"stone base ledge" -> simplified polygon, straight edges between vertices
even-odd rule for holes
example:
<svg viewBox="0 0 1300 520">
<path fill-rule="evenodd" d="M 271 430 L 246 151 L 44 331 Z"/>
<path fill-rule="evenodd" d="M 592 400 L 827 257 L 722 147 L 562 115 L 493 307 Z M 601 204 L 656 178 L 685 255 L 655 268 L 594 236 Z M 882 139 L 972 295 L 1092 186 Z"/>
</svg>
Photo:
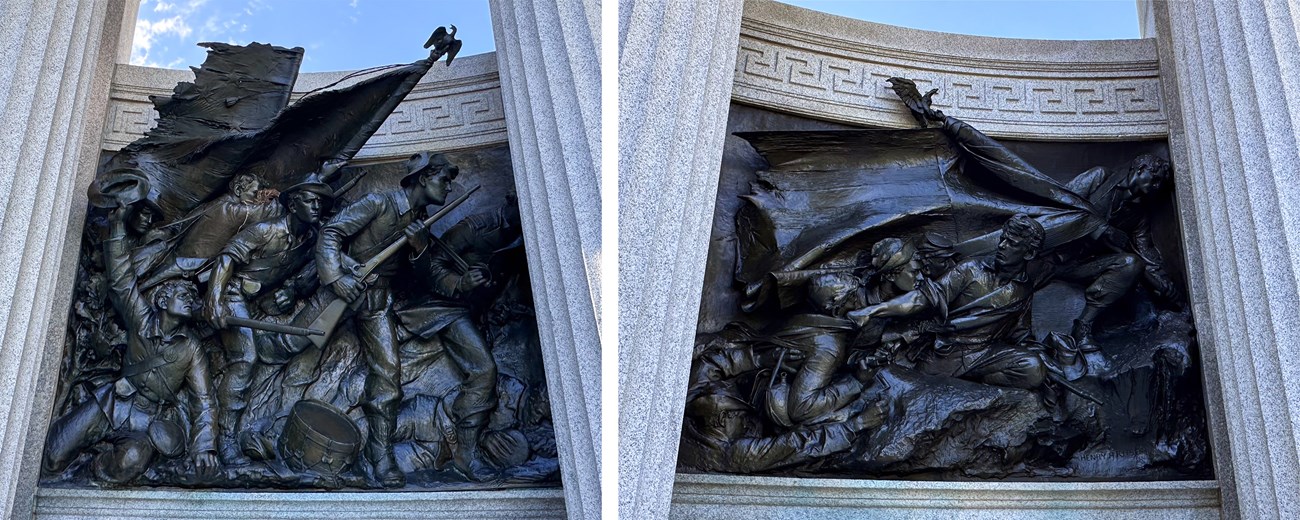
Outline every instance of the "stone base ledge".
<svg viewBox="0 0 1300 520">
<path fill-rule="evenodd" d="M 1217 481 L 1131 482 L 936 482 L 830 479 L 679 474 L 676 480 L 670 517 L 676 519 L 828 519 L 833 518 L 984 519 L 1037 518 L 1098 520 L 1121 519 L 1220 519 L 1220 493 Z"/>
<path fill-rule="evenodd" d="M 38 488 L 34 518 L 42 520 L 102 519 L 107 520 L 182 519 L 455 519 L 473 518 L 494 519 L 560 519 L 566 517 L 562 490 L 558 488 L 485 491 L 393 492 L 223 492 L 179 490 L 122 491 Z"/>
</svg>

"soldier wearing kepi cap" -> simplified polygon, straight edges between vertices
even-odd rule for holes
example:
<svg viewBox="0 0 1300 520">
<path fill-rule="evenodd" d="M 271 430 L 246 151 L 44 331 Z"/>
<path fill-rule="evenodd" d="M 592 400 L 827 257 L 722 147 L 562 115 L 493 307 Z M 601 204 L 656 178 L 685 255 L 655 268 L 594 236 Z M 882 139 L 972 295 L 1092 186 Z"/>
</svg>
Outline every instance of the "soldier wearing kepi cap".
<svg viewBox="0 0 1300 520">
<path fill-rule="evenodd" d="M 891 237 L 880 240 L 872 247 L 870 263 L 875 270 L 874 283 L 869 284 L 866 297 L 867 303 L 873 304 L 882 302 L 909 291 L 916 289 L 918 278 L 921 266 L 916 258 L 916 247 L 909 241 Z"/>
<path fill-rule="evenodd" d="M 392 305 L 394 301 L 389 281 L 397 268 L 397 262 L 408 255 L 396 254 L 378 266 L 364 279 L 358 279 L 352 267 L 377 255 L 404 234 L 413 256 L 418 256 L 429 244 L 429 235 L 421 219 L 428 205 L 445 203 L 452 182 L 460 170 L 441 154 L 418 153 L 407 160 L 407 173 L 401 180 L 399 189 L 369 194 L 340 210 L 322 229 L 316 252 L 320 282 L 329 286 L 341 299 L 352 303 L 358 335 L 368 369 L 363 406 L 369 430 L 363 454 L 371 466 L 373 477 L 384 487 L 399 487 L 405 485 L 405 476 L 397 466 L 392 444 L 401 392 L 401 370 Z"/>
<path fill-rule="evenodd" d="M 251 328 L 227 328 L 226 317 L 259 318 L 260 314 L 254 302 L 264 300 L 262 307 L 282 312 L 288 310 L 298 298 L 312 294 L 318 285 L 315 269 L 311 268 L 321 214 L 334 199 L 334 191 L 314 173 L 301 182 L 281 191 L 280 200 L 286 211 L 285 215 L 249 226 L 234 236 L 214 260 L 203 313 L 205 318 L 218 328 L 225 355 L 224 377 L 218 391 L 220 407 L 218 444 L 222 461 L 229 466 L 249 463 L 238 446 L 237 437 L 244 428 L 241 420 L 247 401 L 247 394 L 257 357 L 255 336 Z"/>
</svg>

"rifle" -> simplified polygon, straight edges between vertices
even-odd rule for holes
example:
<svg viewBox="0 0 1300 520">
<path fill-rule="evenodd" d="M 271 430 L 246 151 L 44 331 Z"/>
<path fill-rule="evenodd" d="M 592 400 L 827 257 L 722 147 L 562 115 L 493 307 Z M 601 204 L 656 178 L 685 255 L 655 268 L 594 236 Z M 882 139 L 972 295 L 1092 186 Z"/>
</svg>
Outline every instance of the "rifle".
<svg viewBox="0 0 1300 520">
<path fill-rule="evenodd" d="M 325 334 L 323 330 L 309 328 L 305 328 L 251 319 L 246 319 L 233 316 L 228 316 L 225 321 L 231 326 L 236 327 L 243 327 L 280 333 L 303 336 L 320 336 Z"/>
<path fill-rule="evenodd" d="M 324 347 L 330 338 L 336 326 L 343 316 L 350 303 L 336 296 L 308 328 L 324 332 L 320 335 L 312 335 L 307 337 L 318 347 Z M 362 280 L 380 265 L 406 245 L 408 239 L 403 235 L 398 238 L 386 248 L 352 270 L 358 280 Z M 423 221 L 423 227 L 427 228 L 464 202 L 482 186 L 475 186 L 460 197 L 447 204 L 433 215 Z M 326 295 L 333 294 L 332 291 L 326 290 Z"/>
</svg>

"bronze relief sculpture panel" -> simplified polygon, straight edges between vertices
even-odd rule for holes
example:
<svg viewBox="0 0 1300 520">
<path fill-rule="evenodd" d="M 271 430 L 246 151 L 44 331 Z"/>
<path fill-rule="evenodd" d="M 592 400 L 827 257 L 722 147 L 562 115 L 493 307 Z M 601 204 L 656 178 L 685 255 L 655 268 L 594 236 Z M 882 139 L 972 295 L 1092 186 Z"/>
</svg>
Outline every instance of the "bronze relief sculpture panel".
<svg viewBox="0 0 1300 520">
<path fill-rule="evenodd" d="M 909 79 L 889 80 L 921 126 L 913 130 L 861 130 L 733 106 L 696 345 L 678 462 L 681 471 L 868 478 L 1150 480 L 1211 478 L 1211 471 L 1195 333 L 1182 284 L 1181 252 L 1172 211 L 1170 166 L 1159 143 L 1060 145 L 993 141 L 968 123 L 933 109 Z"/>
<path fill-rule="evenodd" d="M 558 465 L 508 150 L 505 146 L 442 153 L 420 152 L 400 161 L 354 166 L 350 160 L 434 63 L 444 56 L 449 66 L 460 46 L 454 26 L 431 35 L 429 59 L 371 70 L 348 86 L 313 92 L 289 105 L 303 51 L 263 45 L 206 44 L 210 54 L 193 82 L 179 84 L 171 96 L 152 98 L 160 114 L 158 128 L 105 160 L 93 185 L 54 416 L 46 441 L 42 485 L 153 486 L 262 488 L 385 488 L 446 489 L 558 484 Z"/>
</svg>

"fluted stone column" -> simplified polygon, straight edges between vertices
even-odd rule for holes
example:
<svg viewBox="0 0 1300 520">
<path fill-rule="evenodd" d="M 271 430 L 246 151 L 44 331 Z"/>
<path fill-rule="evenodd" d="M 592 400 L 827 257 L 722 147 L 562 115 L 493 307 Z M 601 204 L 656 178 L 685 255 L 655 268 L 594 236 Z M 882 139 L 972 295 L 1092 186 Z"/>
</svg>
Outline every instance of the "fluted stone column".
<svg viewBox="0 0 1300 520">
<path fill-rule="evenodd" d="M 700 2 L 624 0 L 620 3 L 619 54 L 619 425 L 619 510 L 621 519 L 666 519 L 670 504 L 686 390 L 711 227 L 736 56 L 743 0 Z"/>
<path fill-rule="evenodd" d="M 134 30 L 137 24 L 141 0 L 125 0 L 121 22 L 119 25 L 119 35 L 117 41 L 118 46 L 116 52 L 115 63 L 124 64 L 129 64 L 133 45 Z"/>
<path fill-rule="evenodd" d="M 599 320 L 601 272 L 600 199 L 600 8 L 597 0 L 561 0 L 554 2 L 516 2 L 512 0 L 492 0 L 491 8 L 510 146 L 557 442 L 568 518 L 600 518 L 600 476 L 601 406 Z"/>
<path fill-rule="evenodd" d="M 1175 158 L 1181 181 L 1190 181 L 1191 198 L 1182 197 L 1185 226 L 1193 225 L 1200 234 L 1197 254 L 1204 268 L 1192 274 L 1194 307 L 1201 335 L 1215 347 L 1206 352 L 1206 362 L 1222 387 L 1219 395 L 1207 396 L 1226 418 L 1221 426 L 1229 443 L 1229 460 L 1216 461 L 1217 474 L 1225 486 L 1225 515 L 1246 518 L 1300 518 L 1300 334 L 1300 159 L 1300 46 L 1297 39 L 1297 6 L 1284 0 L 1242 0 L 1238 2 L 1195 1 L 1159 3 L 1166 21 L 1157 25 L 1162 60 L 1170 61 L 1180 109 L 1171 113 L 1172 142 L 1185 141 L 1186 159 Z"/>
<path fill-rule="evenodd" d="M 67 312 L 69 295 L 55 290 L 70 278 L 85 205 L 84 187 L 94 173 L 112 69 L 116 54 L 124 0 L 6 0 L 0 3 L 0 201 L 0 319 L 0 460 L 0 518 L 29 517 L 39 455 L 48 418 L 53 379 L 49 374 L 56 371 L 63 330 L 51 326 L 51 316 Z"/>
</svg>

